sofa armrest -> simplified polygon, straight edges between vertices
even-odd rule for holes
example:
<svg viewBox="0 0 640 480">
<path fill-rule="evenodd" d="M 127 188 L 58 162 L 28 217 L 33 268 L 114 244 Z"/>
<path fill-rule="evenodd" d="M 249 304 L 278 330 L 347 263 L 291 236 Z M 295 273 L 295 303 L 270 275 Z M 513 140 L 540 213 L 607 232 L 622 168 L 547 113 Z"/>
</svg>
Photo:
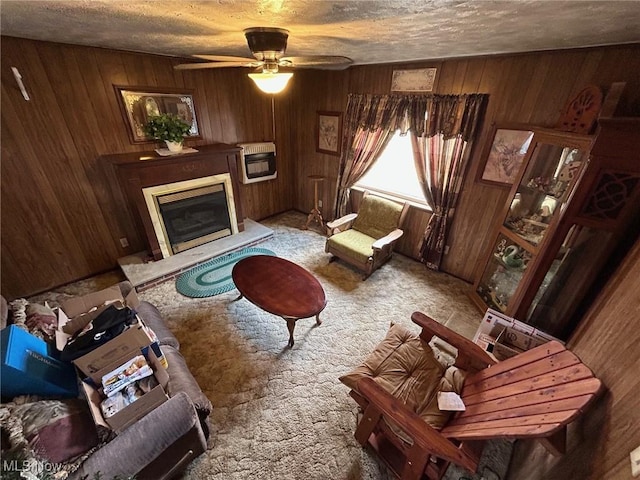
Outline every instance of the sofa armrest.
<svg viewBox="0 0 640 480">
<path fill-rule="evenodd" d="M 385 236 L 377 240 L 371 245 L 374 250 L 380 250 L 391 244 L 399 239 L 403 234 L 403 230 L 399 229 L 396 229 L 391 232 Z"/>
<path fill-rule="evenodd" d="M 170 380 L 167 386 L 167 392 L 171 397 L 181 392 L 186 393 L 194 405 L 200 419 L 205 438 L 209 438 L 210 429 L 209 420 L 209 416 L 213 408 L 212 404 L 202 391 L 199 385 L 189 369 L 183 356 L 176 350 L 170 346 L 163 346 L 162 350 L 168 363 L 168 372 Z"/>
<path fill-rule="evenodd" d="M 111 441 L 92 454 L 70 478 L 76 480 L 86 475 L 91 479 L 99 471 L 102 478 L 111 478 L 117 475 L 125 477 L 135 475 L 161 455 L 174 443 L 194 429 L 198 432 L 197 439 L 198 452 L 206 450 L 206 443 L 194 405 L 185 393 L 180 392 L 123 431 Z"/>
<path fill-rule="evenodd" d="M 358 214 L 356 213 L 351 213 L 330 222 L 326 222 L 327 234 L 329 236 L 338 233 L 350 227 L 355 220 Z"/>
<path fill-rule="evenodd" d="M 169 345 L 178 350 L 180 346 L 179 342 L 165 323 L 159 310 L 152 304 L 142 300 L 136 310 L 139 315 L 145 323 L 156 335 L 161 346 Z"/>
<path fill-rule="evenodd" d="M 455 366 L 467 370 L 473 371 L 482 369 L 497 363 L 492 357 L 479 346 L 470 340 L 436 321 L 421 312 L 414 312 L 411 317 L 413 322 L 422 327 L 422 331 L 420 336 L 424 341 L 429 342 L 434 335 L 440 338 L 454 347 L 458 350 Z"/>
</svg>

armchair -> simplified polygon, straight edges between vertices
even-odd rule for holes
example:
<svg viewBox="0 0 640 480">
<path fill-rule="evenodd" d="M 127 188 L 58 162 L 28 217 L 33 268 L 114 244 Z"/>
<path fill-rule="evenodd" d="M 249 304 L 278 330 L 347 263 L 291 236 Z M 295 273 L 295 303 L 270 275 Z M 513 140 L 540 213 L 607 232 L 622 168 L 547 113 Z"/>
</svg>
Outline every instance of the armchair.
<svg viewBox="0 0 640 480">
<path fill-rule="evenodd" d="M 553 341 L 498 363 L 477 345 L 419 312 L 414 312 L 411 320 L 423 328 L 419 337 L 400 325 L 393 325 L 384 340 L 359 368 L 339 379 L 352 389 L 350 393 L 364 412 L 354 434 L 361 445 L 370 445 L 400 479 L 440 479 L 451 462 L 475 473 L 482 452 L 483 440 L 495 438 L 536 438 L 552 453 L 558 455 L 564 452 L 567 424 L 576 419 L 601 390 L 602 384 L 575 355 L 558 342 Z M 435 335 L 459 350 L 454 365 L 446 368 L 437 361 L 428 342 Z M 467 409 L 456 413 L 440 411 L 437 406 L 438 391 L 456 391 L 462 398 Z"/>
<path fill-rule="evenodd" d="M 400 228 L 406 214 L 408 207 L 407 203 L 401 204 L 379 197 L 371 195 L 365 192 L 358 213 L 352 213 L 326 224 L 328 237 L 325 247 L 325 251 L 333 255 L 330 261 L 339 258 L 365 272 L 364 279 L 368 278 L 371 273 L 391 258 L 392 252 L 396 242 L 402 236 L 403 232 Z"/>
</svg>

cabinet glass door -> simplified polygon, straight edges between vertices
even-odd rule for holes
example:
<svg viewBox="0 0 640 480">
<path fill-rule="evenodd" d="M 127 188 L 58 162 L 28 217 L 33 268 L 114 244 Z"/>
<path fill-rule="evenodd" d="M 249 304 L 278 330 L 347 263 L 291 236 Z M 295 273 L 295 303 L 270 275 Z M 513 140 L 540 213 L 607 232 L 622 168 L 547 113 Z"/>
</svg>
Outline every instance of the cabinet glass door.
<svg viewBox="0 0 640 480">
<path fill-rule="evenodd" d="M 531 253 L 500 233 L 494 246 L 492 254 L 486 266 L 476 291 L 485 303 L 491 308 L 506 312 L 510 302 L 526 270 L 528 264 L 532 257 Z"/>
<path fill-rule="evenodd" d="M 574 313 L 587 292 L 589 287 L 605 262 L 609 252 L 607 247 L 612 239 L 612 232 L 577 225 L 573 225 L 567 234 L 529 308 L 527 315 L 526 322 L 552 335 L 565 340 L 572 327 L 571 323 Z"/>
<path fill-rule="evenodd" d="M 535 147 L 524 175 L 511 202 L 510 208 L 504 223 L 505 227 L 533 246 L 538 246 L 543 240 L 553 218 L 559 214 L 568 198 L 574 183 L 578 177 L 587 157 L 584 152 L 574 148 L 556 145 L 539 143 Z"/>
</svg>

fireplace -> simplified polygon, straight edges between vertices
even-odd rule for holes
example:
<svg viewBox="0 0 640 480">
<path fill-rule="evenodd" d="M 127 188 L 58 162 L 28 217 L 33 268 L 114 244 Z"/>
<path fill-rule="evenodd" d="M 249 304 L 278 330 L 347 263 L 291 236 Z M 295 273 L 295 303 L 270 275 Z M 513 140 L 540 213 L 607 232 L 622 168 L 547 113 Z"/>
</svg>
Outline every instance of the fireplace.
<svg viewBox="0 0 640 480">
<path fill-rule="evenodd" d="M 154 260 L 159 260 L 206 242 L 244 231 L 244 219 L 238 184 L 237 167 L 240 147 L 218 143 L 198 146 L 196 152 L 163 157 L 154 152 L 132 152 L 124 154 L 105 155 L 100 159 L 112 164 L 137 222 L 146 236 L 150 253 Z"/>
<path fill-rule="evenodd" d="M 233 198 L 231 179 L 230 174 L 221 174 L 196 179 L 144 188 L 143 193 L 160 249 L 164 258 L 197 246 L 238 232 L 237 220 Z"/>
</svg>

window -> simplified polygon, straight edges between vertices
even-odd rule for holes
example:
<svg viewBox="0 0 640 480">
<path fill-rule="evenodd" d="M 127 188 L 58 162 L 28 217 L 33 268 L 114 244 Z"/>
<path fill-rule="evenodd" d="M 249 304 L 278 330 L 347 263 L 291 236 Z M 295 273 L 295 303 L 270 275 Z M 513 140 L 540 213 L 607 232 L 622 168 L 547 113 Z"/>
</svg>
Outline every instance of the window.
<svg viewBox="0 0 640 480">
<path fill-rule="evenodd" d="M 414 164 L 410 134 L 402 136 L 397 130 L 383 152 L 370 169 L 354 186 L 357 187 L 409 201 L 428 207 L 418 180 Z"/>
</svg>

